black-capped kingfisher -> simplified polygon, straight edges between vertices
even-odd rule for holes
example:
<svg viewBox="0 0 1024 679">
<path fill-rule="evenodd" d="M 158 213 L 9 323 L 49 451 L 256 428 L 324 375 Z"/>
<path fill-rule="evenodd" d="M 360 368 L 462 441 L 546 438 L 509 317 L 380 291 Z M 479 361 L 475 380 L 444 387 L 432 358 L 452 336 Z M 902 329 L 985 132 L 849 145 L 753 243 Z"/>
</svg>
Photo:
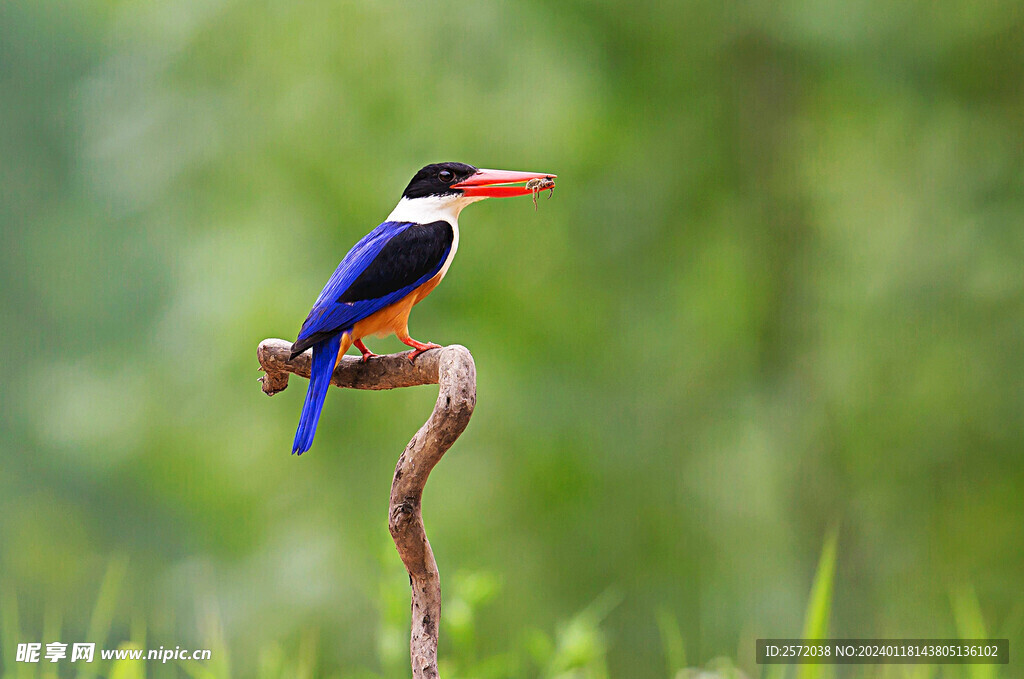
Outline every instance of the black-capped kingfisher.
<svg viewBox="0 0 1024 679">
<path fill-rule="evenodd" d="M 312 363 L 309 384 L 293 446 L 293 453 L 302 454 L 311 446 L 334 368 L 351 345 L 357 347 L 365 362 L 374 356 L 361 341 L 367 336 L 395 334 L 400 341 L 413 348 L 410 360 L 439 344 L 419 342 L 409 336 L 408 320 L 412 307 L 423 299 L 444 279 L 459 246 L 458 217 L 463 207 L 486 198 L 520 196 L 535 193 L 536 180 L 554 180 L 554 174 L 479 169 L 463 163 L 448 162 L 428 165 L 416 173 L 388 218 L 363 238 L 346 255 L 321 292 L 291 348 L 291 358 L 312 347 Z M 553 187 L 553 181 L 544 181 L 544 188 Z"/>
</svg>

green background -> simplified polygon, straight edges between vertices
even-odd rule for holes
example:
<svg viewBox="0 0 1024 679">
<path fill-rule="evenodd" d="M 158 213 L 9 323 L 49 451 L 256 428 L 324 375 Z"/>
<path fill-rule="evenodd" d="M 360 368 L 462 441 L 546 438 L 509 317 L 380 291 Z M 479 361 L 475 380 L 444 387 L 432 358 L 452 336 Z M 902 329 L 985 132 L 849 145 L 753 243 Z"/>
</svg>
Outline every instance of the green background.
<svg viewBox="0 0 1024 679">
<path fill-rule="evenodd" d="M 301 379 L 271 401 L 259 391 L 255 346 L 265 337 L 293 338 L 321 287 L 350 246 L 386 216 L 416 169 L 439 160 L 560 175 L 553 199 L 489 200 L 462 213 L 460 251 L 446 280 L 411 316 L 414 338 L 469 346 L 478 364 L 480 401 L 469 429 L 434 472 L 423 502 L 448 601 L 441 653 L 450 676 L 669 676 L 674 660 L 697 667 L 723 655 L 753 673 L 753 639 L 799 635 L 819 554 L 831 527 L 839 530 L 831 630 L 835 636 L 956 636 L 958 607 L 977 607 L 989 633 L 1019 640 L 1024 614 L 1024 229 L 1024 12 L 1010 1 L 495 2 L 381 3 L 252 1 L 0 2 L 0 380 L 0 580 L 9 636 L 16 610 L 20 641 L 85 641 L 100 598 L 109 605 L 108 646 L 145 634 L 145 646 L 218 646 L 238 677 L 298 663 L 317 676 L 406 677 L 407 584 L 387 531 L 387 496 L 396 457 L 432 408 L 433 387 L 374 393 L 331 390 L 313 449 L 299 459 L 288 454 L 306 384 Z M 393 338 L 367 342 L 378 353 L 404 348 Z M 14 639 L 3 639 L 8 672 Z"/>
</svg>

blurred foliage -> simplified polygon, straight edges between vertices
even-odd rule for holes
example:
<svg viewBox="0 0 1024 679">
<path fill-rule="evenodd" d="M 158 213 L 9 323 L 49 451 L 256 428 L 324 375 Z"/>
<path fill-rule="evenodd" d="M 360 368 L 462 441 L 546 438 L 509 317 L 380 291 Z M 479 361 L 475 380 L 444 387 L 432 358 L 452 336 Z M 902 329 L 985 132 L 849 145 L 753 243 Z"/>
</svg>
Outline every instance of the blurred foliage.
<svg viewBox="0 0 1024 679">
<path fill-rule="evenodd" d="M 511 648 L 482 659 L 475 631 L 475 619 L 502 588 L 496 576 L 486 573 L 459 574 L 455 576 L 442 621 L 444 639 L 451 640 L 440 663 L 440 673 L 449 678 L 498 679 L 513 676 L 535 676 L 544 679 L 608 679 L 607 644 L 601 624 L 622 598 L 608 591 L 559 627 L 554 637 L 532 628 L 511 643 Z M 74 676 L 81 679 L 104 673 L 112 679 L 141 679 L 165 676 L 187 676 L 193 679 L 229 679 L 238 675 L 232 671 L 229 649 L 217 611 L 207 599 L 205 611 L 199 616 L 199 635 L 213 654 L 210 661 L 180 661 L 171 665 L 127 659 L 77 664 Z M 858 679 L 998 679 L 1000 665 L 868 665 L 836 667 L 825 665 L 764 665 L 756 675 L 768 679 L 835 677 L 838 670 Z M 401 602 L 408 596 L 393 568 L 384 567 L 380 586 L 381 620 L 377 646 L 382 674 L 364 669 L 324 675 L 376 679 L 407 674 L 407 618 Z M 308 679 L 317 675 L 319 660 L 316 637 L 306 632 L 290 653 L 273 641 L 259 651 L 255 676 L 265 679 Z M 662 647 L 670 679 L 748 679 L 730 658 L 716 657 L 700 668 L 687 667 L 675 616 L 663 609 L 657 618 L 663 632 Z M 836 555 L 836 532 L 827 537 L 811 591 L 801 636 L 807 639 L 827 638 Z M 118 602 L 118 579 L 127 564 L 120 559 L 111 562 L 100 590 L 86 639 L 98 639 L 98 648 L 104 648 L 112 622 L 105 614 Z M 954 596 L 958 635 L 966 640 L 988 637 L 975 596 L 967 589 Z M 0 645 L 13 650 L 17 640 L 27 638 L 17 625 L 17 597 L 9 593 L 0 602 L 6 615 L 0 628 Z M 7 658 L 4 679 L 46 679 L 57 676 L 56 665 L 16 663 Z M 129 641 L 117 645 L 118 649 L 147 650 L 145 626 L 136 618 L 129 627 Z M 59 639 L 64 632 L 50 614 L 44 621 L 44 639 Z"/>
<path fill-rule="evenodd" d="M 448 594 L 442 654 L 451 676 L 661 676 L 677 660 L 698 668 L 726 656 L 752 676 L 754 638 L 800 631 L 823 534 L 841 525 L 829 629 L 837 636 L 949 636 L 984 619 L 991 634 L 1022 641 L 1023 595 L 1024 287 L 1024 13 L 1005 0 L 707 2 L 350 3 L 217 0 L 166 2 L 17 0 L 0 4 L 0 334 L 6 346 L 0 401 L 0 577 L 19 602 L 20 616 L 0 610 L 0 619 L 37 641 L 46 629 L 103 630 L 112 645 L 132 638 L 132 620 L 144 621 L 146 644 L 205 646 L 220 628 L 237 676 L 275 676 L 281 666 L 311 676 L 399 676 L 406 584 L 386 532 L 387 491 L 396 456 L 431 408 L 431 389 L 330 394 L 314 449 L 299 460 L 287 454 L 304 387 L 269 400 L 258 390 L 254 347 L 264 336 L 293 337 L 319 289 L 348 248 L 387 214 L 414 170 L 432 161 L 559 173 L 554 200 L 488 201 L 463 213 L 461 250 L 447 280 L 411 317 L 414 337 L 472 348 L 481 380 L 475 420 L 430 480 L 425 516 Z M 94 605 L 111 563 L 126 563 L 110 610 Z M 368 343 L 377 352 L 400 349 L 392 339 Z"/>
</svg>

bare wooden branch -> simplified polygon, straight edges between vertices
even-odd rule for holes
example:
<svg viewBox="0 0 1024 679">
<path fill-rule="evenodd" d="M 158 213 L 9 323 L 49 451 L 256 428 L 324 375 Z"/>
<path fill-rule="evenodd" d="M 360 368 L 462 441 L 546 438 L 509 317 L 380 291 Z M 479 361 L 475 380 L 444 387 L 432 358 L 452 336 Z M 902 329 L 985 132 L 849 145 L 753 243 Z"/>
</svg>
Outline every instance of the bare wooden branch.
<svg viewBox="0 0 1024 679">
<path fill-rule="evenodd" d="M 409 574 L 411 589 L 411 626 L 410 657 L 414 679 L 434 679 L 438 677 L 437 652 L 441 606 L 440 578 L 435 560 L 424 529 L 421 511 L 422 492 L 430 472 L 467 426 L 476 402 L 476 371 L 471 353 L 464 346 L 452 345 L 424 352 L 414 362 L 408 361 L 409 352 L 376 357 L 365 363 L 359 357 L 345 356 L 335 370 L 331 381 L 335 386 L 362 389 L 388 389 L 436 383 L 440 385 L 438 397 L 430 417 L 413 437 L 399 458 L 392 483 L 389 514 L 389 528 L 400 556 Z M 309 378 L 311 357 L 308 352 L 289 361 L 291 343 L 278 339 L 267 339 L 258 346 L 258 359 L 266 374 L 261 380 L 264 392 L 271 396 L 287 387 L 289 373 Z"/>
<path fill-rule="evenodd" d="M 338 387 L 359 389 L 382 390 L 438 383 L 440 358 L 444 352 L 461 350 L 471 357 L 467 348 L 458 345 L 454 345 L 438 350 L 431 350 L 422 354 L 412 363 L 408 358 L 410 352 L 378 356 L 364 363 L 359 356 L 344 356 L 332 375 L 332 384 Z M 306 352 L 289 361 L 291 342 L 280 339 L 266 339 L 258 346 L 258 357 L 262 370 L 267 373 L 261 380 L 264 392 L 271 396 L 287 388 L 289 373 L 309 379 L 311 363 L 311 351 Z"/>
</svg>

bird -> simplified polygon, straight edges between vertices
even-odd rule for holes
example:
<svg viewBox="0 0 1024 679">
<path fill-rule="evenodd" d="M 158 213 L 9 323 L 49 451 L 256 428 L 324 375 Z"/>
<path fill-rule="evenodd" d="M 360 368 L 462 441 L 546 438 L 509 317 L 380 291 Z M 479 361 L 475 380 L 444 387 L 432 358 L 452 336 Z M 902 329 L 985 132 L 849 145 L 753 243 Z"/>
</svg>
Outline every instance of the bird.
<svg viewBox="0 0 1024 679">
<path fill-rule="evenodd" d="M 447 273 L 459 246 L 458 214 L 469 204 L 491 197 L 535 195 L 537 186 L 554 187 L 555 174 L 482 169 L 459 162 L 429 163 L 414 175 L 390 216 L 351 248 L 321 291 L 291 347 L 291 360 L 312 348 L 311 375 L 293 444 L 292 454 L 300 455 L 311 448 L 334 368 L 352 345 L 361 352 L 364 363 L 375 356 L 362 341 L 371 334 L 383 337 L 393 333 L 399 340 L 413 349 L 408 358 L 413 362 L 420 354 L 441 345 L 413 340 L 408 331 L 408 320 L 412 307 L 431 293 Z"/>
</svg>

